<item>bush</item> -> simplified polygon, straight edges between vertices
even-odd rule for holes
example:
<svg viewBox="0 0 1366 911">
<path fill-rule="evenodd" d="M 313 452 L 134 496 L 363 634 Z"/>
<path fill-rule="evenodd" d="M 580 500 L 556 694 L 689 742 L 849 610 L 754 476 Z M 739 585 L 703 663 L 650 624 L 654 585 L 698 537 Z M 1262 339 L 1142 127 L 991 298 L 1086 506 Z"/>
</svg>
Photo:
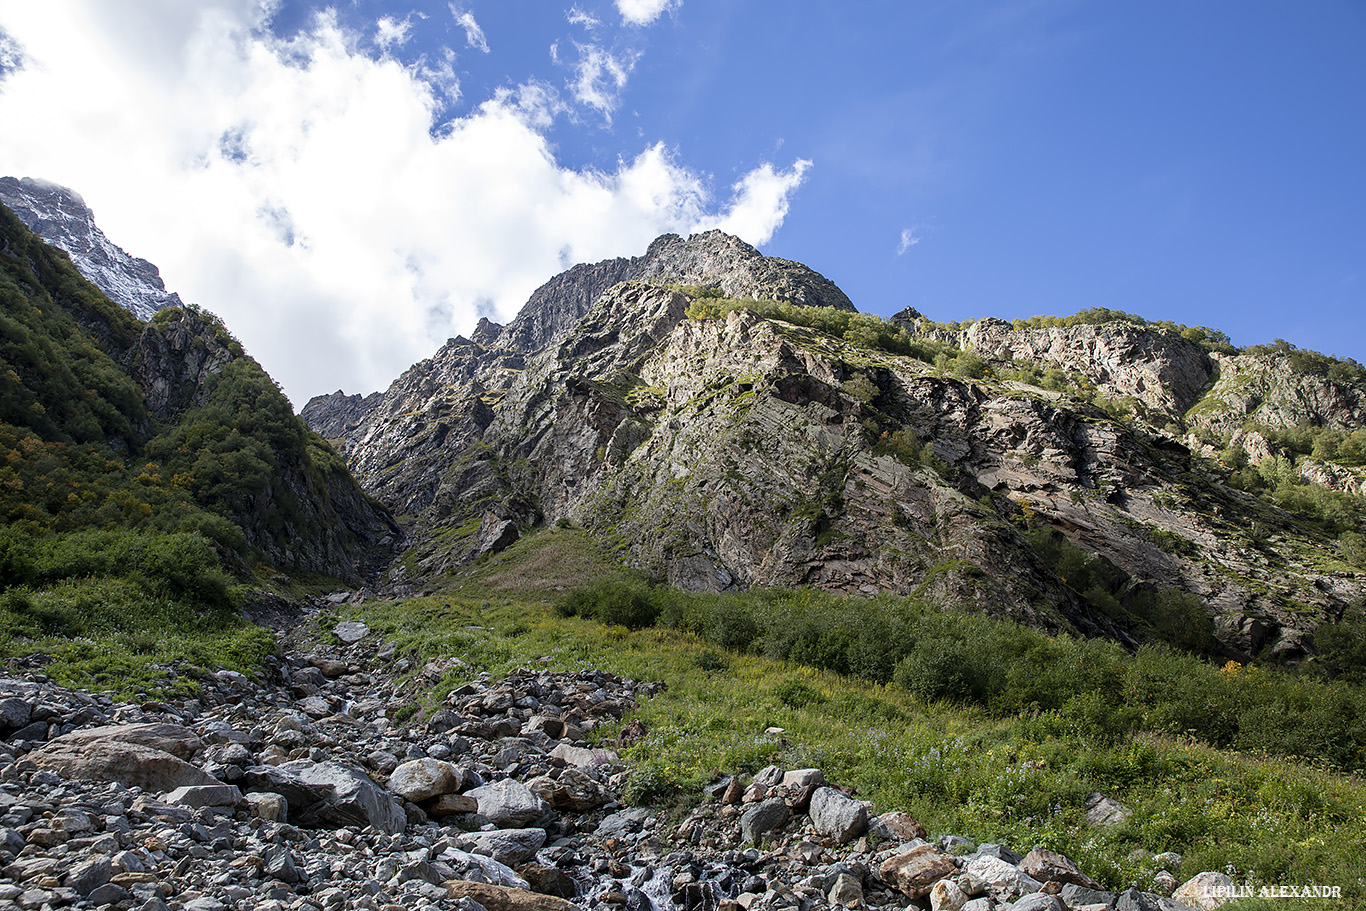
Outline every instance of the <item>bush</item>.
<svg viewBox="0 0 1366 911">
<path fill-rule="evenodd" d="M 800 708 L 808 705 L 824 703 L 827 697 L 806 683 L 798 679 L 787 679 L 778 684 L 774 690 L 774 695 L 782 704 L 792 708 Z"/>
<path fill-rule="evenodd" d="M 659 599 L 647 584 L 639 581 L 631 582 L 603 581 L 572 592 L 557 605 L 556 610 L 561 616 L 576 616 L 593 620 L 608 626 L 618 625 L 631 629 L 641 629 L 653 625 L 660 614 Z"/>
<path fill-rule="evenodd" d="M 963 643 L 949 639 L 929 638 L 918 640 L 909 654 L 896 665 L 893 678 L 897 685 L 927 701 L 984 702 L 986 697 L 985 682 L 974 663 L 972 654 Z"/>
<path fill-rule="evenodd" d="M 681 592 L 630 580 L 597 584 L 574 593 L 558 607 L 559 612 L 617 624 L 626 616 L 638 624 L 653 616 L 656 623 L 698 635 L 714 647 L 759 650 L 770 657 L 900 687 L 926 700 L 974 704 L 999 717 L 1018 717 L 1039 736 L 1061 733 L 1106 743 L 1122 741 L 1134 729 L 1199 739 L 1209 744 L 1321 761 L 1350 773 L 1366 767 L 1366 693 L 1346 682 L 1361 679 L 1366 669 L 1366 608 L 1349 611 L 1339 623 L 1322 626 L 1315 639 L 1321 672 L 1341 678 L 1340 684 L 1232 663 L 1220 668 L 1165 643 L 1145 645 L 1132 657 L 1114 642 L 1057 636 L 965 611 L 942 611 L 911 600 L 844 598 L 813 590 L 763 590 L 725 594 Z M 1184 595 L 1150 591 L 1145 623 L 1170 626 L 1169 637 L 1203 637 L 1206 619 L 1198 602 Z M 779 681 L 773 695 L 786 706 L 806 706 L 822 694 L 801 676 Z M 1083 573 L 1088 562 L 1060 550 Z M 717 663 L 705 653 L 706 668 Z M 1045 536 L 1043 547 L 1058 543 Z"/>
</svg>

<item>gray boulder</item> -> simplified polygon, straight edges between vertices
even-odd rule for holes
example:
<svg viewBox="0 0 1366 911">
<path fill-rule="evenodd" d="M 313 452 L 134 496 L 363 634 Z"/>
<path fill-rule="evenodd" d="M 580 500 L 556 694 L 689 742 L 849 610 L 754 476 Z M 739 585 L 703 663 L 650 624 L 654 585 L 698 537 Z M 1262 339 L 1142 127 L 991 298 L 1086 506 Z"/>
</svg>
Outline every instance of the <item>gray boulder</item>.
<svg viewBox="0 0 1366 911">
<path fill-rule="evenodd" d="M 204 749 L 204 743 L 194 732 L 180 725 L 159 722 L 119 725 L 105 725 L 73 731 L 51 742 L 53 747 L 60 745 L 64 748 L 78 748 L 98 742 L 114 741 L 139 745 L 162 751 L 184 760 L 189 760 Z"/>
<path fill-rule="evenodd" d="M 500 828 L 522 828 L 545 816 L 550 810 L 547 804 L 524 785 L 512 779 L 502 779 L 471 790 L 466 794 L 477 801 L 478 813 Z"/>
<path fill-rule="evenodd" d="M 234 807 L 243 801 L 243 796 L 237 786 L 220 784 L 216 785 L 185 786 L 176 789 L 166 795 L 164 799 L 167 804 L 190 807 Z"/>
<path fill-rule="evenodd" d="M 1119 826 L 1128 820 L 1133 813 L 1130 809 L 1117 801 L 1098 793 L 1092 793 L 1088 798 L 1085 805 L 1087 822 L 1098 827 L 1109 828 Z"/>
<path fill-rule="evenodd" d="M 771 798 L 760 802 L 746 811 L 741 817 L 740 823 L 742 835 L 745 841 L 751 844 L 758 844 L 764 834 L 780 828 L 788 822 L 792 813 L 783 800 L 776 798 Z"/>
<path fill-rule="evenodd" d="M 864 835 L 868 827 L 868 814 L 864 804 L 851 798 L 834 788 L 820 786 L 811 796 L 809 812 L 811 820 L 817 832 L 842 844 Z"/>
<path fill-rule="evenodd" d="M 315 763 L 296 760 L 276 767 L 260 766 L 247 769 L 244 780 L 249 790 L 270 792 L 283 796 L 288 804 L 288 817 L 293 825 L 307 827 L 371 826 L 377 831 L 389 834 L 402 833 L 407 823 L 406 815 L 397 800 L 373 783 L 360 768 L 333 762 Z"/>
<path fill-rule="evenodd" d="M 369 633 L 369 627 L 364 622 L 348 621 L 337 624 L 333 633 L 345 644 L 352 645 L 364 639 Z"/>
<path fill-rule="evenodd" d="M 394 770 L 387 783 L 388 789 L 407 800 L 415 803 L 459 791 L 463 785 L 463 774 L 459 768 L 448 762 L 431 758 L 423 758 L 403 763 Z"/>
<path fill-rule="evenodd" d="M 966 874 L 997 902 L 1011 902 L 1024 895 L 1040 891 L 1043 884 L 1011 864 L 994 856 L 983 854 L 979 854 L 970 860 L 965 869 Z"/>
<path fill-rule="evenodd" d="M 21 729 L 29 724 L 31 719 L 31 708 L 28 702 L 21 698 L 11 697 L 0 700 L 0 731 L 9 731 Z"/>
<path fill-rule="evenodd" d="M 527 787 L 546 801 L 553 808 L 560 811 L 585 812 L 604 805 L 610 799 L 606 789 L 587 773 L 577 768 L 570 767 L 562 771 L 558 777 L 541 776 L 527 782 Z"/>
<path fill-rule="evenodd" d="M 547 840 L 547 832 L 538 828 L 521 828 L 469 833 L 462 834 L 459 839 L 460 846 L 469 852 L 489 857 L 509 867 L 514 867 L 531 859 Z"/>
<path fill-rule="evenodd" d="M 40 768 L 66 777 L 106 782 L 117 782 L 128 787 L 138 787 L 150 792 L 162 792 L 185 786 L 222 785 L 219 780 L 168 752 L 140 744 L 110 739 L 71 743 L 65 738 L 59 738 L 27 756 Z"/>
<path fill-rule="evenodd" d="M 614 837 L 632 833 L 641 830 L 654 814 L 647 808 L 632 808 L 619 811 L 603 819 L 596 828 L 595 833 L 600 838 Z"/>
</svg>

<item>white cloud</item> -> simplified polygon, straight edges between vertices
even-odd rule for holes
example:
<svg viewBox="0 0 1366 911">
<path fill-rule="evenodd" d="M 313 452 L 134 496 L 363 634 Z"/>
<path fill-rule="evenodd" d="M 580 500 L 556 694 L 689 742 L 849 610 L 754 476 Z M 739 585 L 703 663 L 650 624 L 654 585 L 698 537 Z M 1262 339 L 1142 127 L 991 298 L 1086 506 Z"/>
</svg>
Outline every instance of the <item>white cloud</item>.
<svg viewBox="0 0 1366 911">
<path fill-rule="evenodd" d="M 621 95 L 629 75 L 639 58 L 639 54 L 634 52 L 613 53 L 600 45 L 592 44 L 585 45 L 574 42 L 579 56 L 573 66 L 574 77 L 568 84 L 572 95 L 579 103 L 595 109 L 610 123 L 612 114 L 620 103 Z M 559 63 L 558 47 L 552 45 L 552 59 Z"/>
<path fill-rule="evenodd" d="M 450 3 L 449 8 L 452 14 L 456 18 L 457 24 L 461 26 L 465 32 L 468 46 L 487 54 L 490 50 L 484 33 L 471 12 L 459 9 L 456 5 Z"/>
<path fill-rule="evenodd" d="M 901 232 L 896 254 L 901 255 L 914 246 L 920 243 L 922 238 L 916 235 L 916 229 L 912 228 L 903 228 Z"/>
<path fill-rule="evenodd" d="M 566 19 L 569 24 L 580 26 L 590 30 L 594 29 L 600 26 L 601 22 L 594 16 L 584 11 L 576 5 L 572 7 L 566 14 Z"/>
<path fill-rule="evenodd" d="M 7 75 L 0 98 L 0 169 L 14 175 L 46 178 L 80 191 L 113 241 L 159 265 L 169 288 L 219 314 L 299 406 L 316 392 L 377 390 L 456 333 L 469 333 L 481 314 L 508 321 L 536 286 L 568 264 L 639 253 L 660 233 L 721 225 L 753 243 L 764 243 L 780 223 L 809 163 L 779 171 L 767 163 L 735 183 L 733 198 L 712 200 L 706 181 L 661 144 L 648 144 L 607 171 L 570 169 L 559 164 L 544 132 L 566 106 L 555 88 L 534 81 L 505 90 L 435 131 L 450 86 L 430 82 L 423 68 L 363 53 L 366 42 L 323 15 L 288 42 L 268 35 L 258 0 L 209 0 L 196 4 L 92 0 L 47 0 L 3 7 L 0 25 L 21 46 L 25 66 Z"/>
<path fill-rule="evenodd" d="M 788 212 L 791 195 L 803 181 L 812 161 L 800 159 L 787 171 L 775 170 L 771 163 L 766 163 L 748 173 L 733 186 L 735 196 L 731 205 L 714 226 L 741 237 L 752 244 L 763 244 L 770 240 Z"/>
<path fill-rule="evenodd" d="M 412 22 L 411 16 L 400 21 L 387 16 L 378 20 L 376 29 L 375 42 L 379 47 L 386 49 L 404 44 L 410 39 Z"/>
<path fill-rule="evenodd" d="M 667 10 L 675 9 L 681 4 L 682 0 L 616 0 L 617 9 L 625 22 L 633 25 L 642 26 L 651 24 Z"/>
</svg>

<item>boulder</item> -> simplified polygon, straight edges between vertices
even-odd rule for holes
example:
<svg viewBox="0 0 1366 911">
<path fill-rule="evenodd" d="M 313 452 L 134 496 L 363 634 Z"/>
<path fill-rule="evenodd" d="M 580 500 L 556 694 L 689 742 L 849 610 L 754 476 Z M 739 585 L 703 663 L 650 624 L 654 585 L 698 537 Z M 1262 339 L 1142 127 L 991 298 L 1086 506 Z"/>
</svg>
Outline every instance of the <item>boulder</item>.
<svg viewBox="0 0 1366 911">
<path fill-rule="evenodd" d="M 610 798 L 603 786 L 585 772 L 577 768 L 572 767 L 562 771 L 557 779 L 544 775 L 527 782 L 527 787 L 543 799 L 553 808 L 560 811 L 586 812 L 606 804 Z"/>
<path fill-rule="evenodd" d="M 957 866 L 953 858 L 931 845 L 920 845 L 890 858 L 883 862 L 879 869 L 879 875 L 882 880 L 896 888 L 910 899 L 920 899 L 929 894 L 934 884 L 938 881 L 957 872 Z"/>
<path fill-rule="evenodd" d="M 1040 891 L 1043 884 L 1011 864 L 992 855 L 980 854 L 970 859 L 965 869 L 968 876 L 973 880 L 998 903 L 1012 902 L 1024 895 Z"/>
<path fill-rule="evenodd" d="M 785 774 L 781 766 L 771 765 L 760 770 L 754 777 L 745 791 L 743 799 L 745 803 L 752 803 L 764 799 L 773 789 L 781 784 Z"/>
<path fill-rule="evenodd" d="M 333 631 L 337 638 L 347 645 L 352 645 L 364 639 L 369 633 L 369 627 L 364 622 L 349 621 L 337 624 Z"/>
<path fill-rule="evenodd" d="M 1099 884 L 1080 870 L 1070 859 L 1063 855 L 1040 847 L 1034 847 L 1018 865 L 1021 871 L 1041 882 L 1069 883 L 1091 889 L 1100 889 Z"/>
<path fill-rule="evenodd" d="M 77 862 L 67 873 L 64 880 L 66 887 L 74 890 L 83 897 L 89 895 L 93 890 L 110 882 L 112 874 L 112 865 L 107 857 L 97 856 Z"/>
<path fill-rule="evenodd" d="M 1092 793 L 1088 798 L 1085 804 L 1086 812 L 1086 821 L 1093 825 L 1105 828 L 1117 827 L 1127 821 L 1133 813 L 1130 809 L 1117 801 L 1098 793 Z"/>
<path fill-rule="evenodd" d="M 1027 894 L 1008 906 L 1008 911 L 1065 911 L 1064 907 L 1057 897 L 1039 892 Z"/>
<path fill-rule="evenodd" d="M 476 813 L 478 809 L 477 801 L 473 798 L 462 794 L 445 794 L 427 801 L 420 804 L 429 817 L 438 818 Z"/>
<path fill-rule="evenodd" d="M 758 844 L 766 833 L 780 828 L 788 822 L 791 817 L 791 812 L 785 802 L 775 797 L 762 801 L 744 812 L 740 819 L 741 835 L 748 844 Z"/>
<path fill-rule="evenodd" d="M 1117 896 L 1113 908 L 1117 911 L 1168 911 L 1167 903 L 1172 900 L 1131 888 Z"/>
<path fill-rule="evenodd" d="M 837 875 L 827 893 L 827 899 L 833 904 L 848 907 L 854 907 L 863 902 L 864 896 L 861 879 L 846 872 L 842 872 Z"/>
<path fill-rule="evenodd" d="M 21 729 L 28 725 L 31 719 L 31 707 L 26 700 L 16 697 L 0 699 L 0 731 L 9 731 Z"/>
<path fill-rule="evenodd" d="M 811 820 L 817 832 L 842 844 L 846 843 L 864 834 L 868 826 L 867 810 L 863 803 L 852 798 L 833 788 L 819 786 L 812 795 L 809 810 Z"/>
<path fill-rule="evenodd" d="M 315 763 L 295 760 L 276 767 L 260 766 L 247 769 L 244 781 L 249 790 L 273 792 L 284 797 L 288 804 L 288 815 L 294 825 L 308 827 L 370 826 L 381 833 L 396 834 L 405 830 L 407 819 L 402 807 L 394 797 L 373 783 L 361 769 L 335 762 Z"/>
<path fill-rule="evenodd" d="M 946 878 L 934 883 L 930 893 L 930 903 L 931 911 L 960 911 L 968 901 L 968 897 L 956 883 L 950 878 Z"/>
<path fill-rule="evenodd" d="M 105 725 L 73 731 L 52 741 L 50 745 L 76 748 L 102 741 L 114 741 L 140 745 L 168 753 L 182 760 L 189 760 L 204 749 L 204 742 L 189 729 L 173 723 L 141 723 L 121 725 Z"/>
<path fill-rule="evenodd" d="M 547 840 L 547 832 L 539 828 L 520 828 L 468 833 L 461 834 L 458 840 L 461 848 L 472 853 L 489 857 L 509 867 L 514 867 L 531 859 Z"/>
<path fill-rule="evenodd" d="M 811 768 L 788 771 L 784 774 L 781 781 L 782 787 L 798 790 L 805 788 L 815 788 L 825 784 L 823 773 L 820 769 Z"/>
<path fill-rule="evenodd" d="M 479 813 L 499 828 L 522 828 L 546 815 L 549 811 L 548 805 L 524 785 L 514 779 L 502 779 L 469 791 L 466 796 L 476 799 Z"/>
<path fill-rule="evenodd" d="M 893 811 L 878 816 L 870 823 L 869 834 L 897 842 L 906 842 L 927 837 L 927 833 L 923 826 L 913 817 L 902 811 Z"/>
<path fill-rule="evenodd" d="M 528 881 L 511 868 L 489 857 L 468 852 L 450 846 L 439 855 L 441 862 L 456 871 L 455 879 L 481 881 L 516 889 L 529 889 Z"/>
<path fill-rule="evenodd" d="M 508 887 L 475 882 L 457 880 L 443 883 L 452 899 L 470 899 L 490 911 L 580 911 L 579 906 L 561 898 Z"/>
<path fill-rule="evenodd" d="M 127 787 L 138 787 L 151 792 L 162 792 L 185 786 L 218 785 L 223 783 L 169 752 L 140 744 L 115 740 L 100 740 L 72 743 L 63 738 L 59 738 L 27 756 L 41 769 L 67 777 L 106 782 L 117 782 Z"/>
<path fill-rule="evenodd" d="M 1092 905 L 1098 905 L 1113 906 L 1116 897 L 1116 893 L 1069 884 L 1063 886 L 1059 894 L 1066 905 L 1070 908 L 1077 908 Z"/>
<path fill-rule="evenodd" d="M 446 794 L 458 792 L 464 784 L 463 772 L 451 763 L 427 757 L 403 763 L 396 768 L 389 778 L 387 784 L 388 789 L 403 798 L 416 803 Z"/>
<path fill-rule="evenodd" d="M 604 818 L 597 826 L 595 833 L 599 838 L 615 837 L 640 831 L 651 818 L 653 814 L 648 808 L 632 808 L 619 811 Z"/>
<path fill-rule="evenodd" d="M 272 822 L 286 822 L 288 815 L 288 803 L 284 797 L 278 794 L 266 792 L 246 793 L 243 798 L 249 813 L 253 817 Z"/>
<path fill-rule="evenodd" d="M 1195 875 L 1174 891 L 1172 898 L 1176 901 L 1202 911 L 1211 911 L 1229 902 L 1235 894 L 1235 882 L 1226 874 L 1206 871 Z"/>
<path fill-rule="evenodd" d="M 164 799 L 167 804 L 190 807 L 234 807 L 243 801 L 243 795 L 236 786 L 219 784 L 215 785 L 183 786 L 167 794 Z"/>
</svg>

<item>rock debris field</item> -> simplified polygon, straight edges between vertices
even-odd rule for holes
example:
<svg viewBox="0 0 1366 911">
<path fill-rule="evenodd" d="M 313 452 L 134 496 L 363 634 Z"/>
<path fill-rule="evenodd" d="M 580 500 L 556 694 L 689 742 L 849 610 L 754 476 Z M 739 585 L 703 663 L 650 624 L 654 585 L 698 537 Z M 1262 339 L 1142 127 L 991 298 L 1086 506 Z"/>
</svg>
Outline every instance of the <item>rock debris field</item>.
<svg viewBox="0 0 1366 911">
<path fill-rule="evenodd" d="M 1175 875 L 1158 875 L 1171 895 L 1104 891 L 1064 856 L 1039 848 L 1020 853 L 953 834 L 932 838 L 905 812 L 876 812 L 812 769 L 765 768 L 752 777 L 721 777 L 681 824 L 662 811 L 624 806 L 620 795 L 630 773 L 613 750 L 590 747 L 585 738 L 663 688 L 595 671 L 567 673 L 523 669 L 500 681 L 482 675 L 452 692 L 442 709 L 400 723 L 410 693 L 385 675 L 409 667 L 360 623 L 338 627 L 336 643 L 282 659 L 264 684 L 222 671 L 208 677 L 198 698 L 129 704 L 56 686 L 35 669 L 0 678 L 0 909 L 94 908 L 201 911 L 388 909 L 674 911 L 820 911 L 827 908 L 907 908 L 964 911 L 1165 911 L 1214 907 L 1233 884 L 1220 874 L 1200 873 L 1179 886 Z M 462 663 L 451 658 L 422 667 L 416 681 L 434 682 Z M 1116 803 L 1097 799 L 1097 819 L 1124 812 Z M 640 722 L 632 722 L 619 739 L 644 735 Z M 1179 856 L 1158 857 L 1178 873 Z"/>
</svg>

